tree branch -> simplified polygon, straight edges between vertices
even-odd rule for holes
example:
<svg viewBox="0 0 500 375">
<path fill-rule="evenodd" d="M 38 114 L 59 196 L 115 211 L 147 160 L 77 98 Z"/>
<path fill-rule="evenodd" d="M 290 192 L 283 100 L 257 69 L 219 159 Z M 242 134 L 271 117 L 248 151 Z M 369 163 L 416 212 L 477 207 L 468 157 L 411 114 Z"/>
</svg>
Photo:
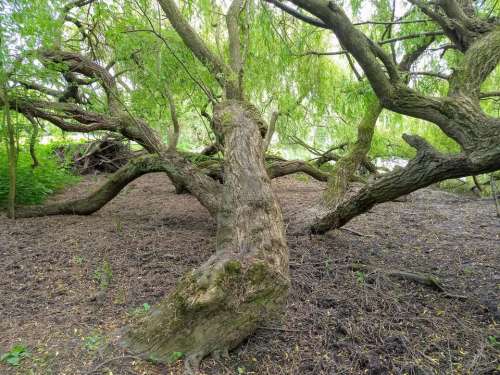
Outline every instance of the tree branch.
<svg viewBox="0 0 500 375">
<path fill-rule="evenodd" d="M 242 86 L 243 82 L 243 61 L 241 49 L 239 17 L 243 6 L 243 0 L 233 0 L 229 8 L 226 16 L 226 20 L 229 42 L 230 65 L 235 77 L 232 76 L 227 78 L 233 81 L 231 85 L 232 86 L 238 90 L 227 95 L 227 97 L 242 100 L 243 98 L 243 90 Z"/>
<path fill-rule="evenodd" d="M 294 17 L 314 26 L 326 29 L 330 29 L 324 22 L 317 18 L 312 17 L 305 15 L 298 11 L 286 5 L 280 0 L 265 0 L 265 1 L 274 5 L 278 8 L 293 16 Z"/>
<path fill-rule="evenodd" d="M 229 67 L 212 52 L 186 20 L 181 13 L 173 0 L 157 0 L 175 30 L 187 46 L 197 58 L 213 75 L 220 85 L 225 89 L 228 84 L 228 77 L 231 71 Z"/>
<path fill-rule="evenodd" d="M 87 77 L 97 79 L 103 88 L 106 94 L 108 103 L 108 108 L 112 115 L 119 115 L 122 111 L 122 107 L 119 98 L 119 93 L 117 87 L 115 78 L 103 67 L 91 60 L 77 53 L 59 50 L 42 50 L 41 54 L 43 58 L 52 62 L 65 64 L 69 68 L 70 72 L 76 72 L 82 74 Z"/>
<path fill-rule="evenodd" d="M 432 72 L 416 71 L 412 71 L 414 72 L 409 72 L 410 75 L 414 75 L 427 76 L 439 78 L 445 80 L 449 80 L 450 78 L 450 76 L 442 73 L 436 72 Z"/>
</svg>

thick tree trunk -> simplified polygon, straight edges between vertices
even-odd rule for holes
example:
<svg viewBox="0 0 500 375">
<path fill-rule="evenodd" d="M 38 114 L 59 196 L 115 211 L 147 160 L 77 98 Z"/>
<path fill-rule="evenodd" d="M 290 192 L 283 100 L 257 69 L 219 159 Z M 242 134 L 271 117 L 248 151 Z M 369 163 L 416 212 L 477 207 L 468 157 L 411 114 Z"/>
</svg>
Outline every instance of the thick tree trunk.
<svg viewBox="0 0 500 375">
<path fill-rule="evenodd" d="M 323 197 L 328 208 L 336 207 L 343 199 L 347 191 L 356 171 L 366 158 L 370 148 L 377 120 L 383 108 L 376 97 L 373 97 L 369 104 L 361 121 L 358 126 L 358 131 L 357 140 L 347 155 L 339 160 L 335 166 L 335 170 L 329 179 L 327 188 Z"/>
<path fill-rule="evenodd" d="M 286 299 L 289 284 L 288 271 L 288 255 L 281 212 L 274 196 L 264 163 L 262 149 L 262 139 L 259 129 L 259 119 L 254 108 L 240 101 L 228 101 L 216 106 L 214 110 L 214 121 L 225 140 L 224 181 L 221 206 L 217 218 L 217 251 L 211 258 L 197 269 L 184 276 L 171 295 L 164 300 L 142 324 L 127 331 L 123 338 L 124 345 L 133 351 L 155 360 L 167 362 L 176 358 L 182 353 L 186 358 L 186 366 L 189 373 L 194 371 L 203 357 L 210 354 L 217 355 L 225 353 L 236 346 L 255 331 L 261 323 L 281 310 Z"/>
</svg>

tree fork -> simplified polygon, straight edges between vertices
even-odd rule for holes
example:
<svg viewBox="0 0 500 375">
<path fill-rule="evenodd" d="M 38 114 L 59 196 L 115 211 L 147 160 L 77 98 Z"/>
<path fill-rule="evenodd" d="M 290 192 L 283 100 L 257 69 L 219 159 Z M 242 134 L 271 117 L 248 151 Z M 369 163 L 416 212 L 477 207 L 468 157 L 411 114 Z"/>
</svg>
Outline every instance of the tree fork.
<svg viewBox="0 0 500 375">
<path fill-rule="evenodd" d="M 232 100 L 216 105 L 214 109 L 214 122 L 225 138 L 224 180 L 221 205 L 217 217 L 217 252 L 200 267 L 184 276 L 171 294 L 153 310 L 152 314 L 136 326 L 127 330 L 122 339 L 123 346 L 146 357 L 162 362 L 170 362 L 182 354 L 186 357 L 186 371 L 191 374 L 195 372 L 202 358 L 210 354 L 217 357 L 235 347 L 256 330 L 263 322 L 281 311 L 286 300 L 289 285 L 288 270 L 288 254 L 281 211 L 272 191 L 270 181 L 264 164 L 261 135 L 259 131 L 259 120 L 253 107 L 243 102 Z"/>
</svg>

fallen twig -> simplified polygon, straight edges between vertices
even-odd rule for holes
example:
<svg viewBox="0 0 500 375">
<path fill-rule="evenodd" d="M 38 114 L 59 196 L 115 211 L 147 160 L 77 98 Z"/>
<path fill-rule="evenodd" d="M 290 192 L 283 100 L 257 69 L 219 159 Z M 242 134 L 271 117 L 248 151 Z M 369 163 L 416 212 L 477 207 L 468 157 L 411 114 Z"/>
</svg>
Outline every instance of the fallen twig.
<svg viewBox="0 0 500 375">
<path fill-rule="evenodd" d="M 343 227 L 339 228 L 339 229 L 353 234 L 362 237 L 374 237 L 373 235 L 365 234 L 362 233 L 348 228 Z"/>
</svg>

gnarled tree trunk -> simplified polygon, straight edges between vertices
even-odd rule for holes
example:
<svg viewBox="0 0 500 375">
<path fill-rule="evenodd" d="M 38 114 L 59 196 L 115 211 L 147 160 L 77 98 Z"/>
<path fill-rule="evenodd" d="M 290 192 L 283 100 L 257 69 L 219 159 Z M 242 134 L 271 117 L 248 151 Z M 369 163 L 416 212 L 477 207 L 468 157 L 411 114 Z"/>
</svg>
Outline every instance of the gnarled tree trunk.
<svg viewBox="0 0 500 375">
<path fill-rule="evenodd" d="M 200 360 L 208 354 L 219 355 L 233 348 L 255 331 L 264 320 L 281 310 L 286 298 L 289 285 L 288 270 L 288 254 L 281 211 L 274 196 L 264 163 L 262 149 L 262 138 L 258 128 L 260 120 L 253 107 L 240 101 L 230 100 L 214 107 L 214 124 L 225 137 L 224 182 L 220 209 L 217 216 L 217 252 L 200 267 L 184 276 L 175 289 L 140 326 L 129 329 L 122 340 L 125 346 L 148 357 L 167 362 L 175 358 L 181 353 L 186 356 L 187 371 L 191 373 L 197 368 Z"/>
</svg>

